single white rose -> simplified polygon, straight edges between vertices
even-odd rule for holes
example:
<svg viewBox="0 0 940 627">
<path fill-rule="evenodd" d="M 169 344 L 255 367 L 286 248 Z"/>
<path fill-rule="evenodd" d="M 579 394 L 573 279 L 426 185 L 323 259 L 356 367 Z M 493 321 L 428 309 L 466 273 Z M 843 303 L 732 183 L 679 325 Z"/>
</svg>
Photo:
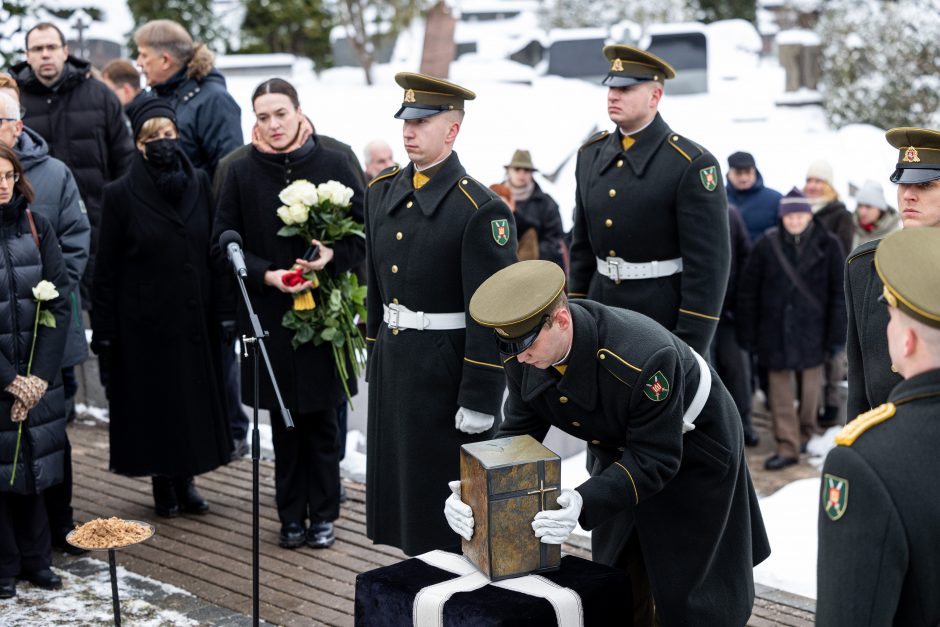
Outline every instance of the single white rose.
<svg viewBox="0 0 940 627">
<path fill-rule="evenodd" d="M 279 198 L 281 202 L 288 206 L 301 202 L 297 189 L 293 183 L 279 192 Z"/>
<path fill-rule="evenodd" d="M 317 186 L 306 180 L 298 180 L 291 184 L 295 189 L 297 199 L 308 207 L 317 205 L 320 201 Z"/>
<path fill-rule="evenodd" d="M 343 207 L 349 205 L 353 192 L 350 188 L 336 181 L 331 180 L 318 186 L 317 190 L 322 200 L 327 200 L 336 206 Z"/>
<path fill-rule="evenodd" d="M 37 301 L 42 302 L 50 301 L 58 297 L 59 294 L 55 286 L 52 282 L 45 280 L 41 280 L 32 290 L 34 297 Z"/>
<path fill-rule="evenodd" d="M 281 206 L 276 210 L 277 215 L 282 221 L 285 225 L 293 225 L 294 223 L 293 219 L 291 215 L 290 210 L 288 206 Z"/>
<path fill-rule="evenodd" d="M 307 206 L 302 203 L 296 203 L 289 206 L 289 211 L 291 218 L 295 224 L 304 224 L 308 220 L 309 214 L 309 210 Z"/>
</svg>

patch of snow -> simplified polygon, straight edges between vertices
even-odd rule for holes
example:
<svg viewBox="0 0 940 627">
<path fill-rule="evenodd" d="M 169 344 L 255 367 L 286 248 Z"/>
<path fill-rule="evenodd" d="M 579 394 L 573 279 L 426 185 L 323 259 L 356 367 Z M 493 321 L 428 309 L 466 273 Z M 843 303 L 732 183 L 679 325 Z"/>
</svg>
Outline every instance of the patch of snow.
<svg viewBox="0 0 940 627">
<path fill-rule="evenodd" d="M 770 496 L 761 498 L 759 502 L 772 552 L 768 559 L 754 568 L 755 582 L 807 597 L 816 598 L 817 519 L 819 510 L 820 478 L 801 480 L 788 484 Z"/>
<path fill-rule="evenodd" d="M 821 42 L 819 35 L 810 30 L 798 29 L 791 29 L 778 32 L 776 36 L 776 41 L 777 45 L 791 45 L 818 46 Z"/>
<path fill-rule="evenodd" d="M 365 483 L 366 477 L 366 457 L 365 453 L 366 441 L 366 437 L 360 430 L 350 430 L 347 435 L 345 455 L 340 464 L 341 475 L 359 483 Z"/>
<path fill-rule="evenodd" d="M 109 410 L 106 408 L 102 408 L 94 406 L 90 406 L 83 403 L 75 403 L 75 409 L 76 415 L 85 418 L 89 418 L 93 419 L 92 424 L 95 421 L 107 424 L 109 421 Z"/>
</svg>

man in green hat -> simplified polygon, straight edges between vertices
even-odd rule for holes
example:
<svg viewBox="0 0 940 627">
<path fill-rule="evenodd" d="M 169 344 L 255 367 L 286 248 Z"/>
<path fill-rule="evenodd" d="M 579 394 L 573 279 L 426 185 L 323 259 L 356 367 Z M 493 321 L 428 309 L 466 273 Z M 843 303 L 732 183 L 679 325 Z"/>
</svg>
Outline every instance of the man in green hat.
<svg viewBox="0 0 940 627">
<path fill-rule="evenodd" d="M 885 403 L 892 389 L 900 382 L 901 378 L 892 367 L 884 330 L 888 322 L 887 310 L 876 301 L 883 291 L 883 284 L 875 269 L 874 258 L 879 239 L 858 246 L 848 257 L 845 272 L 846 303 L 848 314 L 847 352 L 848 368 L 848 393 L 847 414 L 850 418 Z M 940 132 L 921 128 L 902 127 L 889 130 L 886 134 L 887 142 L 898 151 L 898 162 L 889 180 L 897 185 L 898 208 L 904 228 L 940 228 Z"/>
<path fill-rule="evenodd" d="M 754 594 L 752 567 L 769 555 L 769 546 L 743 452 L 743 429 L 732 398 L 698 352 L 644 315 L 586 300 L 567 302 L 564 271 L 547 261 L 522 261 L 496 273 L 478 288 L 470 303 L 470 315 L 480 324 L 493 329 L 510 388 L 503 422 L 495 437 L 529 434 L 541 441 L 552 426 L 587 442 L 595 459 L 591 478 L 574 490 L 563 490 L 557 500 L 562 509 L 537 513 L 532 528 L 544 543 L 562 543 L 578 522 L 592 533 L 593 560 L 625 569 L 631 574 L 635 603 L 649 600 L 637 597 L 637 585 L 648 577 L 659 626 L 744 625 L 750 616 Z M 469 539 L 473 532 L 473 514 L 459 498 L 459 481 L 444 508 L 452 530 Z M 645 572 L 632 560 L 640 549 L 645 560 Z"/>
<path fill-rule="evenodd" d="M 612 65 L 603 85 L 609 86 L 607 101 L 609 118 L 617 125 L 613 132 L 603 131 L 590 138 L 579 150 L 576 170 L 577 186 L 575 220 L 570 263 L 570 294 L 647 314 L 704 355 L 718 323 L 727 284 L 730 260 L 730 244 L 726 195 L 718 162 L 707 150 L 671 130 L 658 112 L 666 80 L 675 77 L 675 70 L 662 59 L 629 45 L 607 45 L 603 52 Z"/>
<path fill-rule="evenodd" d="M 476 98 L 474 93 L 453 83 L 420 74 L 400 73 L 394 79 L 404 89 L 402 105 L 395 117 L 403 121 L 403 142 L 410 161 L 404 168 L 390 167 L 374 178 L 367 189 L 365 215 L 368 286 L 367 340 L 370 348 L 367 465 L 367 536 L 377 543 L 393 545 L 412 555 L 454 545 L 454 538 L 441 518 L 427 516 L 447 495 L 447 487 L 439 478 L 458 474 L 460 445 L 491 438 L 505 387 L 503 369 L 490 333 L 465 315 L 471 294 L 489 275 L 515 261 L 517 243 L 513 216 L 503 201 L 467 174 L 453 149 L 464 115 L 464 101 Z"/>
<path fill-rule="evenodd" d="M 534 173 L 538 171 L 533 164 L 529 150 L 520 149 L 515 151 L 510 161 L 506 166 L 506 182 L 512 194 L 515 205 L 515 217 L 520 229 L 519 234 L 525 233 L 523 225 L 534 228 L 538 243 L 538 258 L 555 262 L 565 268 L 563 239 L 564 233 L 558 205 L 552 197 L 543 191 L 534 177 Z"/>
<path fill-rule="evenodd" d="M 871 625 L 940 625 L 940 497 L 936 477 L 940 469 L 936 451 L 940 436 L 940 271 L 940 229 L 904 229 L 881 240 L 874 257 L 874 267 L 884 286 L 879 304 L 888 311 L 889 323 L 882 333 L 886 336 L 891 362 L 903 380 L 892 389 L 885 403 L 859 416 L 842 430 L 824 464 L 818 527 L 817 625 L 828 627 Z M 914 179 L 924 177 L 923 171 L 912 174 Z M 903 181 L 907 172 L 896 175 Z"/>
</svg>

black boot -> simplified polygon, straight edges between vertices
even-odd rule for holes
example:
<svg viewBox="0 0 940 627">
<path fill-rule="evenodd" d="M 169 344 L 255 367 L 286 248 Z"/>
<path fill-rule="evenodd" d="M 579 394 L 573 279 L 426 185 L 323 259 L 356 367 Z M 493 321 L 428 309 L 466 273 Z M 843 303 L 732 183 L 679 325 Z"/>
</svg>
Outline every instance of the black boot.
<svg viewBox="0 0 940 627">
<path fill-rule="evenodd" d="M 205 514 L 209 509 L 209 505 L 196 489 L 193 477 L 187 477 L 189 478 L 173 479 L 173 484 L 178 502 L 184 511 L 195 514 Z"/>
<path fill-rule="evenodd" d="M 164 476 L 152 476 L 152 482 L 155 514 L 161 517 L 170 518 L 179 516 L 180 512 L 180 508 L 176 493 L 171 478 Z"/>
</svg>

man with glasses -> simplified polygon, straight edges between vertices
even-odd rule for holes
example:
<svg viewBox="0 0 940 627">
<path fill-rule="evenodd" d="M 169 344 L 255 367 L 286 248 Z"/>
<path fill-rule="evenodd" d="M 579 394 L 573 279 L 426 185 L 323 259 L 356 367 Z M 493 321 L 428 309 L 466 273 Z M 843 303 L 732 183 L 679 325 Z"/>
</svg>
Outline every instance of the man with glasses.
<svg viewBox="0 0 940 627">
<path fill-rule="evenodd" d="M 103 185 L 120 177 L 130 165 L 135 149 L 123 118 L 122 108 L 116 96 L 102 82 L 92 79 L 90 62 L 70 56 L 63 34 L 52 24 L 40 23 L 26 33 L 26 61 L 13 65 L 11 72 L 18 85 L 20 103 L 25 111 L 23 122 L 47 143 L 49 155 L 64 162 L 71 171 L 81 196 L 78 202 L 82 211 L 86 211 L 91 227 L 90 252 L 80 288 L 83 306 L 90 309 L 90 287 L 93 270 Z M 46 496 L 54 544 L 65 546 L 64 536 L 74 528 L 71 507 L 71 481 L 68 475 L 66 481 Z M 77 389 L 73 367 L 63 369 L 63 382 L 68 406 Z M 77 315 L 78 299 L 71 303 L 73 315 Z M 70 467 L 70 448 L 66 446 L 66 465 Z"/>
<path fill-rule="evenodd" d="M 659 625 L 743 625 L 749 619 L 754 597 L 752 567 L 768 556 L 769 546 L 744 456 L 742 427 L 732 398 L 702 357 L 681 340 L 644 315 L 586 300 L 567 302 L 564 271 L 550 261 L 523 261 L 495 273 L 476 290 L 469 304 L 469 315 L 480 325 L 494 329 L 509 385 L 504 418 L 496 438 L 527 434 L 542 440 L 552 425 L 587 442 L 596 459 L 591 478 L 574 490 L 563 489 L 557 500 L 562 509 L 539 512 L 531 525 L 543 543 L 562 543 L 578 524 L 592 532 L 593 560 L 629 571 L 633 580 L 648 578 Z M 458 498 L 457 484 L 444 509 L 452 530 L 469 539 L 473 532 L 472 512 Z M 630 559 L 638 545 L 645 559 L 645 575 Z"/>
</svg>

